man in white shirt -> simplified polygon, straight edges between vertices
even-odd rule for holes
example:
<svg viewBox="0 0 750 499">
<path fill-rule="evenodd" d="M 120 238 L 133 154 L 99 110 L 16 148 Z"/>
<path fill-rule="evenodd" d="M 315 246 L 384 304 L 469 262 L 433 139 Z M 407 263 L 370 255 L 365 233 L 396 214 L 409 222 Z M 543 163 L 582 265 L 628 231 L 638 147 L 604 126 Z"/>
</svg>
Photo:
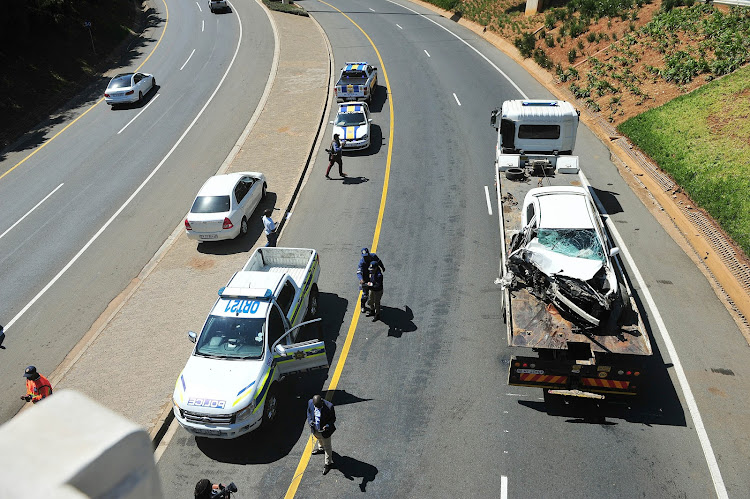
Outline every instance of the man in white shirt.
<svg viewBox="0 0 750 499">
<path fill-rule="evenodd" d="M 266 209 L 262 218 L 263 223 L 264 227 L 264 231 L 267 238 L 267 242 L 266 247 L 276 247 L 277 231 L 277 227 L 273 220 L 271 219 L 272 211 L 271 209 Z"/>
</svg>

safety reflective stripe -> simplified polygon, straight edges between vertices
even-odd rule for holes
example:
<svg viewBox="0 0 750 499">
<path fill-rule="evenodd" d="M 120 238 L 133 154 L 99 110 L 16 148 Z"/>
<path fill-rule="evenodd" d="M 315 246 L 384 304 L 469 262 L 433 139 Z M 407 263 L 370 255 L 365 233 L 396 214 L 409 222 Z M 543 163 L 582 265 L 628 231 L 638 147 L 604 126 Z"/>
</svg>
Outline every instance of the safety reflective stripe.
<svg viewBox="0 0 750 499">
<path fill-rule="evenodd" d="M 522 381 L 540 383 L 565 384 L 567 383 L 567 376 L 561 376 L 545 375 L 525 373 L 520 373 L 520 380 Z"/>
<path fill-rule="evenodd" d="M 628 389 L 630 382 L 626 381 L 615 380 L 595 378 L 580 378 L 585 386 L 600 387 L 605 388 Z"/>
<path fill-rule="evenodd" d="M 288 357 L 281 360 L 277 360 L 276 363 L 278 365 L 284 364 L 289 362 L 293 362 L 299 360 L 303 360 L 301 359 L 295 358 L 293 354 Z M 321 350 L 320 352 L 310 354 L 303 357 L 305 359 L 313 359 L 325 355 L 325 351 Z M 306 350 L 301 350 L 301 352 L 307 352 L 307 351 L 319 349 L 318 347 L 316 347 Z"/>
<path fill-rule="evenodd" d="M 265 378 L 263 382 L 263 387 L 258 394 L 255 400 L 255 404 L 256 406 L 252 413 L 254 413 L 261 407 L 271 383 L 273 378 L 272 375 L 276 369 L 274 365 L 267 373 Z M 243 396 L 234 403 L 236 404 L 241 398 L 245 398 Z"/>
</svg>

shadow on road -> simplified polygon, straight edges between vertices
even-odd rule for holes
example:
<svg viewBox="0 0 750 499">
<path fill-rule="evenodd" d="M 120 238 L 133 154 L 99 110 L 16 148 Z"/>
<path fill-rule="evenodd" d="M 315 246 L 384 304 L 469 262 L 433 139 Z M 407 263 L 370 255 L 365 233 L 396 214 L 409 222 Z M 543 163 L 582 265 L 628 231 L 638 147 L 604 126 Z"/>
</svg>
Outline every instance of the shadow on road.
<svg viewBox="0 0 750 499">
<path fill-rule="evenodd" d="M 413 311 L 407 305 L 403 309 L 384 306 L 381 309 L 380 321 L 389 327 L 387 336 L 391 337 L 400 338 L 405 333 L 416 331 L 418 329 L 416 325 L 413 321 L 414 317 Z"/>
<path fill-rule="evenodd" d="M 366 492 L 366 487 L 369 482 L 373 482 L 378 472 L 378 468 L 368 463 L 361 461 L 349 456 L 343 456 L 333 451 L 333 461 L 335 465 L 333 469 L 338 471 L 343 474 L 345 478 L 351 481 L 361 478 L 362 479 L 359 487 L 362 492 Z"/>
</svg>

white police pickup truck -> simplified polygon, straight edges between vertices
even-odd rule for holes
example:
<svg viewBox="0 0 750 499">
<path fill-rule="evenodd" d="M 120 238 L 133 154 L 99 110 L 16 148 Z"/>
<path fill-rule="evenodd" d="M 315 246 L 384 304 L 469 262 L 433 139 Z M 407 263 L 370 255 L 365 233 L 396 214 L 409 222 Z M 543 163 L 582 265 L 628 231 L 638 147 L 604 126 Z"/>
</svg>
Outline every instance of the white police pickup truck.
<svg viewBox="0 0 750 499">
<path fill-rule="evenodd" d="M 369 103 L 377 87 L 377 68 L 372 66 L 366 62 L 347 62 L 340 73 L 339 79 L 334 88 L 335 95 L 338 102 L 343 101 L 365 101 Z"/>
<path fill-rule="evenodd" d="M 196 345 L 176 383 L 173 398 L 175 416 L 181 426 L 194 435 L 206 437 L 230 439 L 238 437 L 274 420 L 278 410 L 278 384 L 286 375 L 328 367 L 324 342 L 316 340 L 297 342 L 302 326 L 322 319 L 312 319 L 317 314 L 318 302 L 317 282 L 320 270 L 318 253 L 312 249 L 264 247 L 256 250 L 242 269 L 232 277 L 226 287 L 219 289 L 219 297 L 207 318 L 200 334 L 189 332 L 189 337 Z"/>
</svg>

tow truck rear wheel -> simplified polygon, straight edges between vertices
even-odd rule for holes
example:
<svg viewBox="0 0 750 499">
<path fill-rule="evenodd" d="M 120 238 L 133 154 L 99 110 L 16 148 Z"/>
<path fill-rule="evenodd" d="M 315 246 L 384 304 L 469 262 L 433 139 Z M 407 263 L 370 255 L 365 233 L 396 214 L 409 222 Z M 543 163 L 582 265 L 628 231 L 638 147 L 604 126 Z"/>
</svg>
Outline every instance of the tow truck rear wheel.
<svg viewBox="0 0 750 499">
<path fill-rule="evenodd" d="M 263 413 L 263 417 L 262 426 L 267 427 L 272 426 L 277 419 L 279 403 L 277 386 L 275 382 L 269 389 L 269 391 L 266 397 Z"/>
</svg>

